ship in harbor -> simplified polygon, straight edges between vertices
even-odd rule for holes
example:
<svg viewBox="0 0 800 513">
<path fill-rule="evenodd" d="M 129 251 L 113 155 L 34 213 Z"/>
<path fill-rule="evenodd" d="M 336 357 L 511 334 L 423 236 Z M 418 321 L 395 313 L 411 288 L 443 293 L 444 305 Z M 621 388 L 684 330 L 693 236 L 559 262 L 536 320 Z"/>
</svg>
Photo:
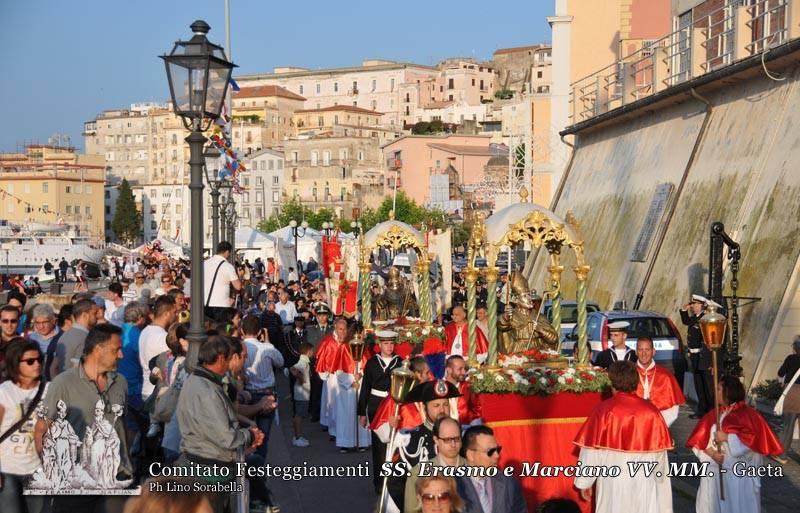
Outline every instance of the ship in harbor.
<svg viewBox="0 0 800 513">
<path fill-rule="evenodd" d="M 70 263 L 76 260 L 98 263 L 107 252 L 105 245 L 86 235 L 81 233 L 80 229 L 68 225 L 33 223 L 22 225 L 10 223 L 0 220 L 0 270 L 23 274 L 36 274 L 48 260 L 56 267 L 63 256 Z"/>
</svg>

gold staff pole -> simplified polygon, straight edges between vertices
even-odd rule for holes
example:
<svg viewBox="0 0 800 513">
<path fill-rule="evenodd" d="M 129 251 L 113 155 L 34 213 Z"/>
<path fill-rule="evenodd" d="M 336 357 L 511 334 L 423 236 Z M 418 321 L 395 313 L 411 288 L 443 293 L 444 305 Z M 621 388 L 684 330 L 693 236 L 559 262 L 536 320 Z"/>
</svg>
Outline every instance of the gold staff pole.
<svg viewBox="0 0 800 513">
<path fill-rule="evenodd" d="M 416 382 L 413 372 L 409 369 L 410 361 L 406 358 L 401 366 L 392 371 L 390 389 L 390 395 L 395 402 L 394 417 L 399 416 L 399 409 L 401 404 L 405 399 L 409 391 L 415 386 Z M 383 476 L 381 495 L 377 513 L 383 513 L 386 507 L 388 474 Z M 384 462 L 390 463 L 392 455 L 394 442 L 397 432 L 397 428 L 392 427 L 390 433 L 390 438 L 386 449 Z"/>
<path fill-rule="evenodd" d="M 712 353 L 713 380 L 716 424 L 716 430 L 720 431 L 720 412 L 718 390 L 718 382 L 719 378 L 718 369 L 718 351 L 722 345 L 727 324 L 727 318 L 716 311 L 719 305 L 709 303 L 707 307 L 707 312 L 699 321 L 702 334 L 705 345 Z M 718 473 L 720 493 L 720 500 L 725 500 L 722 471 Z M 714 442 L 718 451 L 722 452 L 722 444 Z"/>
<path fill-rule="evenodd" d="M 477 368 L 479 365 L 477 359 L 476 334 L 477 325 L 476 312 L 476 284 L 479 274 L 479 270 L 471 266 L 465 270 L 465 279 L 467 287 L 467 298 L 468 346 L 468 363 L 470 367 Z"/>
<path fill-rule="evenodd" d="M 355 365 L 355 372 L 357 376 L 360 372 L 361 360 L 364 352 L 365 346 L 363 338 L 354 338 L 349 344 L 349 348 L 352 359 L 353 358 Z M 356 387 L 356 406 L 354 420 L 355 418 L 355 430 L 354 432 L 355 436 L 356 448 L 360 448 L 358 422 L 358 405 L 359 387 Z"/>
</svg>

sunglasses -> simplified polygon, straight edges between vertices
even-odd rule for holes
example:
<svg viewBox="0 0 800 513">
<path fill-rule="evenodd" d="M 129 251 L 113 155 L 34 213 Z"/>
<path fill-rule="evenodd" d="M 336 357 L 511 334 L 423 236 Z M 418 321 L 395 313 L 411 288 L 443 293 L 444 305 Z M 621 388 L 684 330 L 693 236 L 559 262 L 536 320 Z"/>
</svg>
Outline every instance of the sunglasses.
<svg viewBox="0 0 800 513">
<path fill-rule="evenodd" d="M 34 365 L 35 363 L 39 363 L 40 365 L 43 361 L 43 359 L 40 355 L 40 357 L 30 358 L 20 360 L 20 363 L 24 363 L 30 366 Z"/>
<path fill-rule="evenodd" d="M 167 283 L 171 282 L 171 279 L 163 279 L 162 278 L 161 283 Z"/>
<path fill-rule="evenodd" d="M 502 450 L 502 446 L 495 446 L 497 447 L 490 448 L 484 451 L 481 451 L 477 449 L 471 449 L 477 451 L 475 452 L 479 452 L 487 454 L 487 456 L 492 457 L 496 454 L 499 456 Z"/>
<path fill-rule="evenodd" d="M 443 492 L 439 494 L 434 494 L 426 493 L 421 495 L 422 502 L 426 504 L 436 503 L 443 502 L 451 502 L 451 496 L 450 492 Z"/>
<path fill-rule="evenodd" d="M 5 324 L 17 324 L 19 321 L 19 319 L 2 319 L 1 321 L 0 319 L 0 323 Z"/>
</svg>

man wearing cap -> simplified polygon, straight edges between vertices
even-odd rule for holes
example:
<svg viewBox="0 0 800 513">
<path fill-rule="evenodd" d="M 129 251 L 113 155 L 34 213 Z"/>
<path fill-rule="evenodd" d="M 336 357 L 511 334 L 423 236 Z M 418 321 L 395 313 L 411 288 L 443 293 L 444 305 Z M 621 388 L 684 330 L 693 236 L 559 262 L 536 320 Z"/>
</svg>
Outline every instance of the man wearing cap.
<svg viewBox="0 0 800 513">
<path fill-rule="evenodd" d="M 329 321 L 330 317 L 330 309 L 327 304 L 321 302 L 314 304 L 315 320 L 311 325 L 307 327 L 307 342 L 317 349 L 322 339 L 332 333 L 333 327 Z M 322 381 L 316 369 L 316 365 L 318 358 L 315 350 L 315 355 L 311 358 L 311 373 L 310 410 L 311 421 L 315 422 L 320 420 L 320 411 L 322 387 Z"/>
<path fill-rule="evenodd" d="M 459 392 L 455 386 L 443 380 L 428 381 L 415 387 L 407 394 L 404 403 L 424 402 L 424 422 L 411 431 L 398 433 L 395 442 L 397 448 L 394 453 L 393 462 L 408 465 L 404 470 L 409 470 L 420 462 L 432 459 L 435 455 L 435 443 L 433 433 L 433 424 L 440 419 L 450 415 L 450 398 L 459 396 Z M 402 476 L 390 476 L 387 483 L 388 497 L 387 512 L 404 511 L 404 499 L 406 476 L 405 472 Z"/>
<path fill-rule="evenodd" d="M 595 363 L 596 366 L 608 369 L 611 363 L 618 361 L 628 361 L 636 363 L 637 359 L 636 352 L 626 346 L 627 330 L 630 324 L 625 321 L 617 321 L 608 324 L 609 337 L 611 338 L 612 346 L 599 353 L 596 358 Z"/>
<path fill-rule="evenodd" d="M 679 309 L 682 322 L 687 328 L 687 347 L 690 370 L 692 374 L 697 398 L 697 410 L 691 418 L 700 418 L 712 408 L 714 403 L 711 370 L 711 354 L 704 344 L 699 322 L 703 315 L 705 307 L 708 301 L 705 297 L 693 293 L 691 301 Z"/>
<path fill-rule="evenodd" d="M 660 410 L 668 427 L 677 419 L 679 406 L 685 403 L 685 398 L 676 379 L 670 371 L 656 364 L 653 358 L 655 352 L 652 338 L 646 336 L 638 337 L 636 348 L 637 361 L 636 368 L 639 374 L 639 384 L 636 391 L 638 396 L 650 402 Z"/>
<path fill-rule="evenodd" d="M 402 359 L 393 352 L 398 333 L 391 331 L 379 331 L 375 333 L 380 352 L 369 359 L 364 367 L 362 381 L 359 395 L 358 408 L 359 421 L 362 427 L 367 427 L 369 421 L 374 418 L 379 406 L 384 398 L 388 397 L 391 384 L 392 371 L 402 365 Z M 379 469 L 384 460 L 386 444 L 381 441 L 375 432 L 371 432 L 373 467 L 373 483 L 376 489 L 380 487 L 381 479 L 379 475 Z"/>
</svg>

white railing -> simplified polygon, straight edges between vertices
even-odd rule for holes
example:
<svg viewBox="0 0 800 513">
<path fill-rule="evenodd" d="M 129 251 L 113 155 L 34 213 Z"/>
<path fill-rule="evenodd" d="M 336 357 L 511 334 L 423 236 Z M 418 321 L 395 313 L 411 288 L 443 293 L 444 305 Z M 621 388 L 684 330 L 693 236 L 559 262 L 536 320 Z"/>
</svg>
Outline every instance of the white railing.
<svg viewBox="0 0 800 513">
<path fill-rule="evenodd" d="M 598 71 L 571 84 L 570 115 L 572 124 L 578 123 L 726 66 L 774 47 L 800 35 L 800 0 L 729 0 L 724 7 L 692 20 L 690 25 L 682 27 L 658 40 L 646 42 L 641 49 Z"/>
</svg>

